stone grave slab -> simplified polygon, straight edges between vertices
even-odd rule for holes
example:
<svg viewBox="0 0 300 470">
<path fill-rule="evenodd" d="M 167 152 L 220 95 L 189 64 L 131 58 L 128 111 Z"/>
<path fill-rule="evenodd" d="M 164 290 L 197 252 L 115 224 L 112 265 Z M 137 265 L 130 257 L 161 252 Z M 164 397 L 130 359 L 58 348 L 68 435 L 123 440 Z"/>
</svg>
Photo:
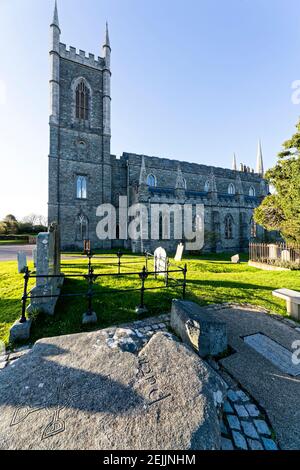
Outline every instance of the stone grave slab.
<svg viewBox="0 0 300 470">
<path fill-rule="evenodd" d="M 251 335 L 244 338 L 244 342 L 250 346 L 270 361 L 281 370 L 285 373 L 295 377 L 300 375 L 300 364 L 293 364 L 292 357 L 292 352 L 282 346 L 267 336 L 258 332 L 257 334 Z"/>
<path fill-rule="evenodd" d="M 0 449 L 77 450 L 97 449 L 112 450 L 192 450 L 219 449 L 221 444 L 218 410 L 226 392 L 223 380 L 192 351 L 169 334 L 159 332 L 138 352 L 133 353 L 134 334 L 131 330 L 129 339 L 124 338 L 125 329 L 115 334 L 105 330 L 97 332 L 40 340 L 29 353 L 1 372 L 0 389 Z"/>
</svg>

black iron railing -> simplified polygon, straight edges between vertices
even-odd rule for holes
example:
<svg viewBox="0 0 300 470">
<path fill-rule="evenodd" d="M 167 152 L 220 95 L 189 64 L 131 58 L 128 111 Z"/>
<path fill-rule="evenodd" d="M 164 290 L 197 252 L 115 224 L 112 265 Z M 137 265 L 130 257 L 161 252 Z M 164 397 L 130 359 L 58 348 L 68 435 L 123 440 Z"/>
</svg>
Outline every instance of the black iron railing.
<svg viewBox="0 0 300 470">
<path fill-rule="evenodd" d="M 48 275 L 42 274 L 40 275 L 30 272 L 27 266 L 24 276 L 24 287 L 22 299 L 22 313 L 20 321 L 22 323 L 27 322 L 26 313 L 26 307 L 29 300 L 53 298 L 76 297 L 87 297 L 87 315 L 93 315 L 93 298 L 105 294 L 109 294 L 135 292 L 140 292 L 140 304 L 139 308 L 145 309 L 145 291 L 156 290 L 174 287 L 180 288 L 182 292 L 182 298 L 185 299 L 187 282 L 187 264 L 184 267 L 176 266 L 170 270 L 171 264 L 167 258 L 165 265 L 165 270 L 158 269 L 155 257 L 150 253 L 145 253 L 145 264 L 141 271 L 126 272 L 121 270 L 122 266 L 130 264 L 137 264 L 137 260 L 129 262 L 127 258 L 122 264 L 121 260 L 125 254 L 120 251 L 111 257 L 94 255 L 90 250 L 86 255 L 88 260 L 87 269 L 87 273 L 66 274 L 66 273 Z M 44 294 L 38 295 L 32 294 L 32 291 L 28 291 L 28 284 L 30 279 L 43 279 L 47 280 L 56 279 L 73 279 L 80 278 L 87 280 L 87 290 L 84 292 L 79 292 L 52 294 Z M 116 289 L 102 290 L 97 292 L 93 289 L 96 281 L 101 278 L 122 277 L 129 276 L 135 277 L 140 280 L 141 286 L 137 288 Z M 117 256 L 117 262 L 109 265 L 112 266 L 117 266 L 117 272 L 113 273 L 95 273 L 95 267 L 93 264 L 93 259 L 116 259 Z M 160 275 L 164 277 L 164 284 L 153 287 L 146 287 L 146 282 L 148 278 L 152 276 L 156 279 Z M 170 275 L 180 273 L 183 278 L 176 279 Z M 149 269 L 151 261 L 154 261 L 153 270 Z"/>
</svg>

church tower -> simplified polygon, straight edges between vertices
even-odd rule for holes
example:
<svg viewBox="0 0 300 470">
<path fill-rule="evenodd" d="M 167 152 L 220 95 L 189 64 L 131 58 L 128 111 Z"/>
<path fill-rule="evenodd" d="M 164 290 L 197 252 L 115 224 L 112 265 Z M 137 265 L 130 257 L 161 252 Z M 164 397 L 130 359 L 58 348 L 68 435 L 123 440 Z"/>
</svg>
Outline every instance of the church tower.
<svg viewBox="0 0 300 470">
<path fill-rule="evenodd" d="M 88 54 L 71 46 L 69 48 L 60 41 L 61 32 L 59 22 L 57 4 L 55 0 L 53 20 L 50 26 L 50 114 L 49 193 L 48 223 L 56 222 L 60 224 L 62 248 L 83 248 L 83 239 L 91 239 L 93 247 L 110 247 L 108 242 L 102 243 L 96 236 L 96 209 L 100 204 L 111 202 L 112 185 L 111 164 L 111 70 L 110 66 L 111 50 L 108 27 L 106 29 L 102 57 L 96 57 L 92 54 Z"/>
</svg>

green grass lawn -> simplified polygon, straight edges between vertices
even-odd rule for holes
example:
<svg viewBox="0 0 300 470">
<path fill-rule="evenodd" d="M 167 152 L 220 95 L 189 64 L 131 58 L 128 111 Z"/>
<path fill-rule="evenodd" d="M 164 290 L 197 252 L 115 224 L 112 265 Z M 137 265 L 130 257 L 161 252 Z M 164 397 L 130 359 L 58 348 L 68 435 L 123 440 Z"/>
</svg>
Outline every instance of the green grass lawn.
<svg viewBox="0 0 300 470">
<path fill-rule="evenodd" d="M 17 245 L 23 245 L 28 244 L 28 241 L 24 240 L 19 240 L 15 239 L 17 240 L 0 240 L 0 246 L 4 246 Z"/>
<path fill-rule="evenodd" d="M 187 299 L 193 300 L 202 305 L 227 302 L 246 303 L 264 307 L 275 313 L 286 315 L 285 302 L 272 296 L 272 291 L 277 288 L 285 287 L 291 289 L 300 290 L 300 271 L 288 271 L 276 272 L 259 270 L 248 266 L 246 262 L 236 265 L 230 264 L 230 257 L 225 255 L 212 255 L 199 257 L 190 257 L 185 260 L 188 266 L 188 276 Z M 93 326 L 93 330 L 115 324 L 127 322 L 136 319 L 135 308 L 140 302 L 140 292 L 130 292 L 129 288 L 140 288 L 140 281 L 137 276 L 124 276 L 120 277 L 99 278 L 94 286 L 96 295 L 93 301 L 93 307 L 98 316 L 98 324 Z M 87 310 L 87 299 L 83 297 L 65 297 L 58 300 L 55 316 L 51 317 L 43 315 L 38 316 L 33 323 L 31 343 L 42 337 L 76 333 L 92 329 L 81 325 L 82 314 Z M 8 342 L 9 329 L 13 322 L 20 317 L 23 282 L 23 276 L 17 273 L 17 267 L 16 262 L 0 262 L 0 340 Z M 175 287 L 168 289 L 160 289 L 156 288 L 164 285 L 162 280 L 156 280 L 151 277 L 147 279 L 146 286 L 153 289 L 145 293 L 145 302 L 149 311 L 149 315 L 156 315 L 169 311 L 172 298 L 181 296 L 182 290 Z M 67 274 L 87 273 L 87 262 L 84 257 L 82 260 L 70 259 L 62 262 L 62 271 Z M 87 281 L 83 279 L 66 279 L 63 289 L 62 294 L 86 292 Z M 144 258 L 125 255 L 122 260 L 122 270 L 132 272 L 141 270 L 144 264 Z M 117 273 L 116 259 L 106 259 L 92 261 L 95 268 L 95 273 Z M 173 274 L 177 278 L 182 279 L 181 274 Z M 122 289 L 124 292 L 114 292 L 114 289 Z M 34 286 L 34 280 L 30 280 L 30 287 Z"/>
</svg>

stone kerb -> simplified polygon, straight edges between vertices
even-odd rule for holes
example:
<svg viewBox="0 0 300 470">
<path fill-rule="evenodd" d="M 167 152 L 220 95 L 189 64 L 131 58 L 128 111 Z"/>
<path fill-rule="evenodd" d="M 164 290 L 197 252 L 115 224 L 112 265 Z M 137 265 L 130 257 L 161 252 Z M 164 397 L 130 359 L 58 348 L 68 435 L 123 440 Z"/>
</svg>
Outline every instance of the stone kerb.
<svg viewBox="0 0 300 470">
<path fill-rule="evenodd" d="M 60 268 L 60 256 L 59 235 L 59 231 L 58 227 L 53 225 L 47 233 L 40 233 L 37 238 L 37 253 L 36 272 L 37 276 L 58 275 L 61 273 Z M 55 308 L 63 281 L 63 278 L 56 278 L 38 277 L 36 280 L 36 286 L 32 289 L 31 294 L 34 297 L 41 296 L 40 298 L 32 299 L 30 304 L 27 310 L 30 314 L 34 311 L 42 312 L 50 315 L 54 315 Z M 52 298 L 48 296 L 54 296 Z"/>
</svg>

